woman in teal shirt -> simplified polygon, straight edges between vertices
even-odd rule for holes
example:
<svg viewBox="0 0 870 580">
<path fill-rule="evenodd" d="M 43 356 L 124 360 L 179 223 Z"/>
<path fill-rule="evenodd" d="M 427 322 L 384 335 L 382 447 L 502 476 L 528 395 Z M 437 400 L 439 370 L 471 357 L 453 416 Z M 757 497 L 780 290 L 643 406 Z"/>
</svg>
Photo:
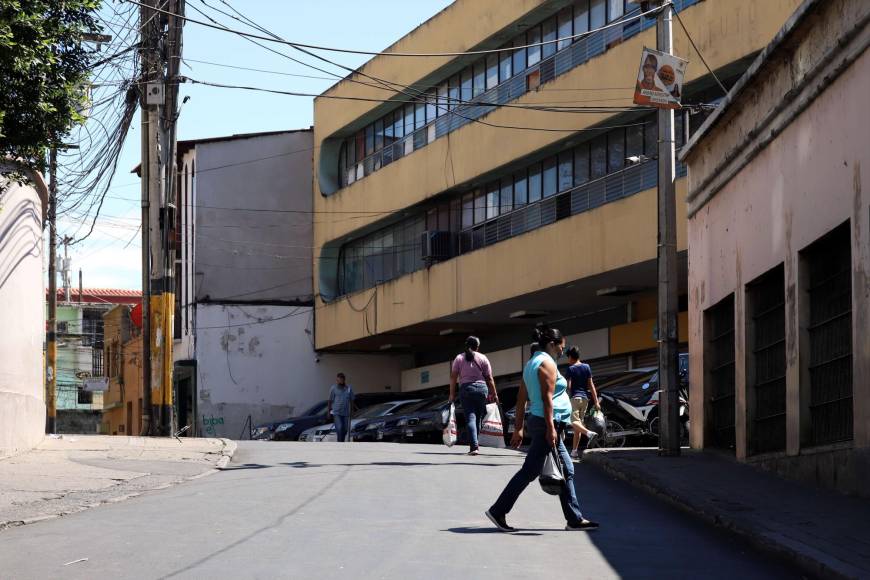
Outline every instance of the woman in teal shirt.
<svg viewBox="0 0 870 580">
<path fill-rule="evenodd" d="M 537 328 L 534 334 L 540 350 L 526 363 L 517 402 L 516 428 L 512 438 L 512 446 L 517 447 L 522 443 L 525 427 L 529 431 L 531 442 L 523 466 L 512 478 L 491 508 L 484 513 L 502 532 L 512 532 L 517 530 L 507 524 L 506 517 L 525 488 L 540 475 L 547 456 L 555 447 L 562 462 L 565 485 L 559 496 L 563 512 L 567 522 L 566 531 L 597 529 L 598 524 L 583 517 L 573 484 L 573 463 L 559 435 L 570 420 L 571 404 L 567 391 L 567 380 L 559 373 L 556 361 L 560 358 L 565 347 L 565 341 L 560 331 L 553 328 Z M 530 405 L 526 417 L 522 411 L 525 407 L 527 399 Z"/>
</svg>

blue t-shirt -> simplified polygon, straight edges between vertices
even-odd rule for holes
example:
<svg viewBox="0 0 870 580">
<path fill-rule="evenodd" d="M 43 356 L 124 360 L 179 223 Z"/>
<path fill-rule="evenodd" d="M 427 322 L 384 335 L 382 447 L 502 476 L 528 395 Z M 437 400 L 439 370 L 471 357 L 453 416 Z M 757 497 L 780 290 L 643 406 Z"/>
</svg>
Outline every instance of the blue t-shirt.
<svg viewBox="0 0 870 580">
<path fill-rule="evenodd" d="M 570 398 L 576 398 L 589 399 L 588 383 L 592 375 L 591 369 L 589 365 L 584 363 L 579 363 L 574 365 L 569 366 L 567 370 L 568 379 L 570 379 Z"/>
<path fill-rule="evenodd" d="M 331 386 L 329 394 L 329 400 L 332 404 L 332 411 L 333 415 L 346 416 L 350 416 L 354 397 L 354 393 L 350 385 L 340 386 L 336 384 Z"/>
<path fill-rule="evenodd" d="M 523 378 L 525 383 L 530 404 L 530 413 L 544 419 L 544 410 L 538 371 L 544 361 L 549 360 L 555 363 L 550 355 L 544 352 L 539 352 L 526 363 L 523 373 Z M 571 403 L 566 391 L 567 387 L 567 380 L 557 371 L 557 377 L 553 399 L 553 420 L 560 422 L 566 422 L 570 419 L 571 411 Z"/>
</svg>

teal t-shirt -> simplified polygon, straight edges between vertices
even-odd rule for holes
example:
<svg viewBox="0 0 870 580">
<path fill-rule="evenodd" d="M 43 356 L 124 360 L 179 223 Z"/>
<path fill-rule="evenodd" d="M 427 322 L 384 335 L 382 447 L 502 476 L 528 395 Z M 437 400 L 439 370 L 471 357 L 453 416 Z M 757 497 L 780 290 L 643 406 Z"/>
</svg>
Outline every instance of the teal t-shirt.
<svg viewBox="0 0 870 580">
<path fill-rule="evenodd" d="M 550 355 L 544 352 L 539 352 L 527 362 L 524 368 L 523 375 L 527 390 L 531 414 L 544 418 L 544 410 L 541 392 L 541 386 L 538 375 L 538 370 L 545 360 L 549 360 L 555 362 Z M 553 419 L 557 421 L 566 422 L 570 420 L 571 410 L 571 403 L 567 391 L 567 380 L 557 371 L 557 377 L 553 399 Z"/>
</svg>

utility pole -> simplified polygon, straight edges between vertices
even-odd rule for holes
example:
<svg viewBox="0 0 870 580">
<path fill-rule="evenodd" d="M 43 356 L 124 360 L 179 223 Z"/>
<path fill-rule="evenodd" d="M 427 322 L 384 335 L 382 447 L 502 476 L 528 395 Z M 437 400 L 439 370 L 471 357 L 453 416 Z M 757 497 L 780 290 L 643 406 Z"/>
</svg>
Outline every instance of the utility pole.
<svg viewBox="0 0 870 580">
<path fill-rule="evenodd" d="M 57 237 L 56 224 L 57 182 L 56 178 L 57 168 L 57 147 L 53 144 L 50 149 L 49 168 L 49 199 L 48 210 L 49 232 L 49 256 L 48 275 L 49 279 L 48 314 L 48 326 L 46 336 L 46 380 L 45 397 L 47 409 L 45 432 L 53 435 L 56 431 L 57 334 L 57 318 L 56 241 Z"/>
<path fill-rule="evenodd" d="M 140 6 L 140 59 L 142 68 L 140 88 L 141 92 L 141 161 L 140 165 L 142 224 L 142 335 L 143 355 L 142 359 L 143 387 L 143 398 L 141 407 L 142 421 L 141 435 L 152 435 L 151 331 L 150 250 L 151 226 L 150 211 L 150 198 L 152 187 L 152 165 L 151 158 L 156 155 L 156 138 L 153 141 L 155 145 L 152 150 L 152 136 L 156 137 L 156 132 L 151 130 L 156 127 L 156 112 L 149 103 L 152 83 L 156 66 L 155 59 L 157 52 L 157 29 L 156 17 L 152 9 L 154 0 L 143 0 Z"/>
<path fill-rule="evenodd" d="M 660 445 L 659 454 L 663 456 L 680 456 L 678 376 L 678 286 L 675 181 L 675 154 L 674 109 L 658 109 L 659 156 L 658 165 L 658 338 L 659 349 L 658 355 L 661 396 L 660 401 Z M 665 0 L 657 18 L 657 50 L 673 55 L 672 34 L 673 2 Z"/>
<path fill-rule="evenodd" d="M 174 14 L 183 15 L 185 0 L 146 0 L 140 10 L 142 34 L 143 85 L 146 89 L 143 104 L 142 162 L 143 286 L 143 382 L 150 418 L 150 434 L 168 436 L 173 432 L 173 370 L 174 264 L 174 245 L 176 161 L 176 135 L 178 76 L 181 53 L 183 20 Z M 158 5 L 170 14 L 154 13 Z"/>
</svg>

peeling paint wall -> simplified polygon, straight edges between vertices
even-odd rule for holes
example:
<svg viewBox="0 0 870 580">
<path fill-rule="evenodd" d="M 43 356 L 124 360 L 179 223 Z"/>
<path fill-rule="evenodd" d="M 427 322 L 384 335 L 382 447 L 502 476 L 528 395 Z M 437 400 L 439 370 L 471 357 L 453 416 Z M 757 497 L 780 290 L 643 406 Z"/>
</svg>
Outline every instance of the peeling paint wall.
<svg viewBox="0 0 870 580">
<path fill-rule="evenodd" d="M 390 390 L 398 392 L 401 384 L 400 371 L 411 362 L 402 357 L 383 355 L 363 355 L 315 354 L 312 343 L 312 308 L 306 307 L 247 305 L 201 305 L 197 306 L 196 348 L 197 354 L 198 423 L 201 435 L 246 439 L 245 424 L 250 415 L 253 425 L 286 418 L 325 398 L 337 372 L 344 372 L 357 393 Z"/>
</svg>

